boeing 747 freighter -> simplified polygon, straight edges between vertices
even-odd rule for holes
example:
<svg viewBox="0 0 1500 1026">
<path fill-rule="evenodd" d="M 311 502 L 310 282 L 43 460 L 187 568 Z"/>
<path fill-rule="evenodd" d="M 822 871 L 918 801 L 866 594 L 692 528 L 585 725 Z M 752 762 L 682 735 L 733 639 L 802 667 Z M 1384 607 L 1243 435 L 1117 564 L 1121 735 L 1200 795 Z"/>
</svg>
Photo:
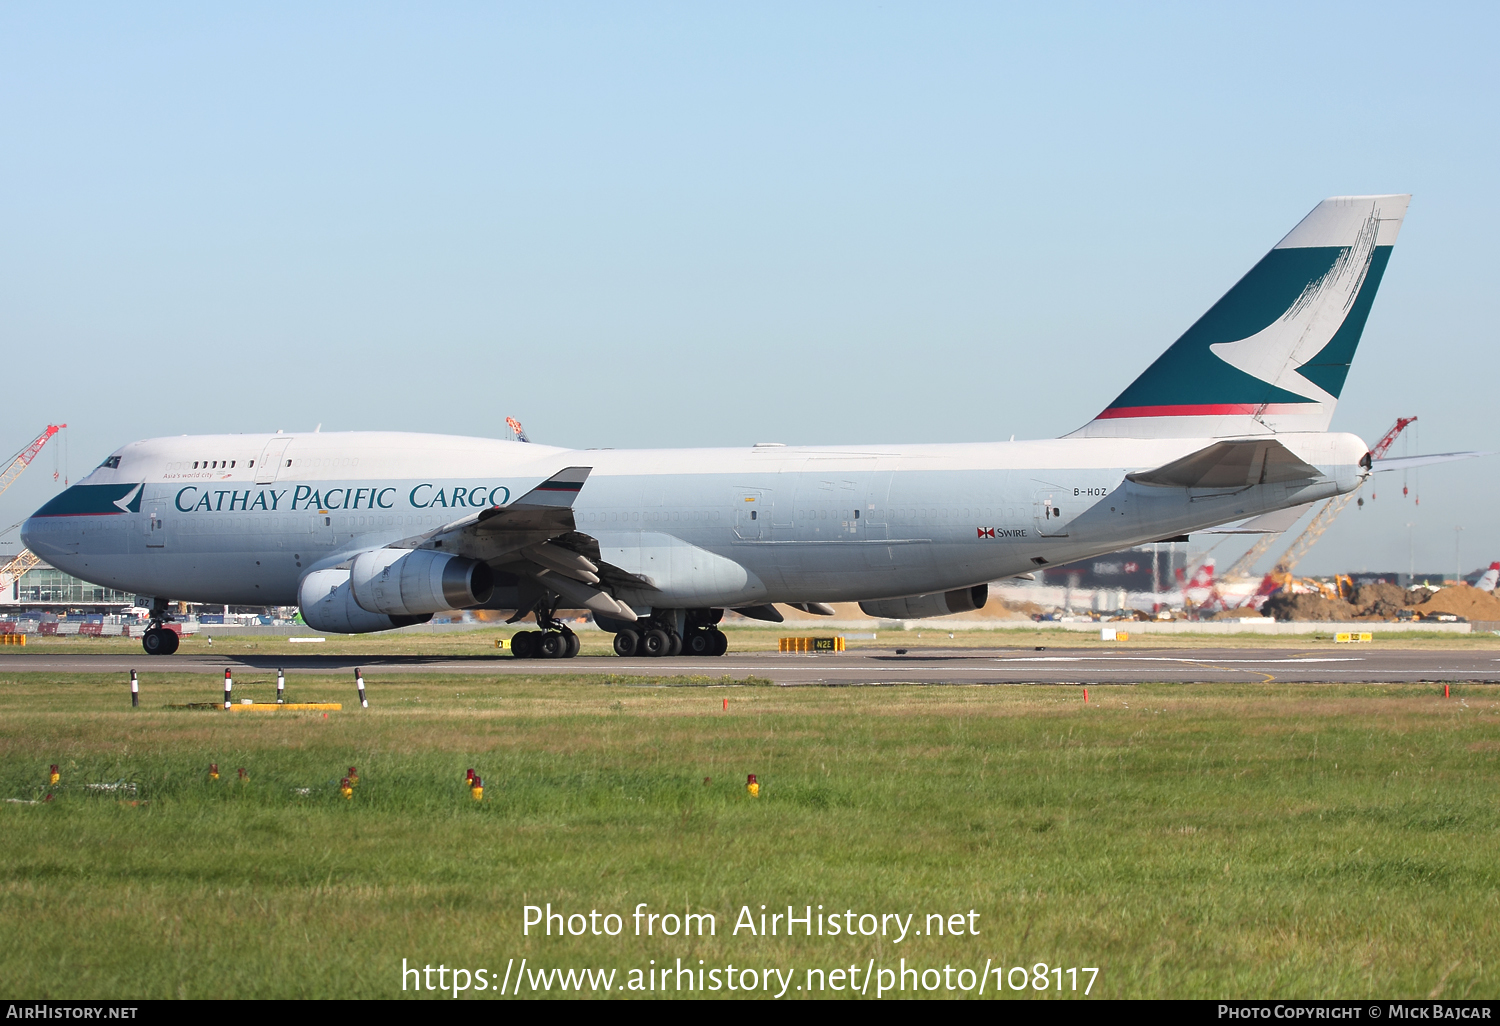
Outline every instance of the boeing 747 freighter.
<svg viewBox="0 0 1500 1026">
<path fill-rule="evenodd" d="M 178 636 L 166 627 L 172 601 L 299 606 L 307 625 L 322 631 L 363 634 L 418 623 L 445 609 L 499 609 L 534 618 L 540 629 L 515 638 L 516 656 L 574 656 L 579 641 L 556 616 L 558 608 L 587 608 L 623 655 L 722 654 L 727 644 L 716 626 L 727 608 L 774 622 L 779 602 L 818 612 L 830 601 L 857 601 L 871 615 L 905 619 L 967 611 L 985 602 L 986 582 L 1298 506 L 1354 490 L 1375 467 L 1361 438 L 1327 430 L 1410 198 L 1404 195 L 1334 197 L 1322 202 L 1098 416 L 1071 434 L 1051 440 L 907 445 L 787 446 L 658 450 L 576 450 L 482 438 L 383 432 L 184 436 L 128 443 L 25 521 L 24 543 L 53 565 L 93 583 L 140 593 L 153 612 L 143 643 L 148 654 L 171 654 Z"/>
</svg>

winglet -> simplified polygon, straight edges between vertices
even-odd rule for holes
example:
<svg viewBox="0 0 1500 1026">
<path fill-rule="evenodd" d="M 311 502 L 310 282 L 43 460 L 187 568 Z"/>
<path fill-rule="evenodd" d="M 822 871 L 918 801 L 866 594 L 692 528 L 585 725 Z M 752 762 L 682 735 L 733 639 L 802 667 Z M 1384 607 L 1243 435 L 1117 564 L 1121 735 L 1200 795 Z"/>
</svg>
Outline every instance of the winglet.
<svg viewBox="0 0 1500 1026">
<path fill-rule="evenodd" d="M 571 508 L 591 471 L 591 467 L 569 467 L 555 474 L 518 499 L 512 506 L 552 507 Z"/>
</svg>

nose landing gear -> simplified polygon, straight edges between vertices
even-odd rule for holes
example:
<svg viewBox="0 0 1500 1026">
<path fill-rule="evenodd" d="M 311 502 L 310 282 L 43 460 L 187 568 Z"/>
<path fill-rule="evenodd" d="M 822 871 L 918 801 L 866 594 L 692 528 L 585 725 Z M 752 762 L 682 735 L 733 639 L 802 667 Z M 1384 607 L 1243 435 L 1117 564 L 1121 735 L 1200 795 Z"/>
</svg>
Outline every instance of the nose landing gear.
<svg viewBox="0 0 1500 1026">
<path fill-rule="evenodd" d="M 180 640 L 177 633 L 163 626 L 158 625 L 149 627 L 142 637 L 142 643 L 145 653 L 152 656 L 163 655 L 170 655 L 176 652 L 179 646 Z"/>
<path fill-rule="evenodd" d="M 167 602 L 163 599 L 152 599 L 148 628 L 142 636 L 143 649 L 148 656 L 171 655 L 177 651 L 180 641 L 179 634 L 163 625 L 173 620 L 167 610 Z"/>
</svg>

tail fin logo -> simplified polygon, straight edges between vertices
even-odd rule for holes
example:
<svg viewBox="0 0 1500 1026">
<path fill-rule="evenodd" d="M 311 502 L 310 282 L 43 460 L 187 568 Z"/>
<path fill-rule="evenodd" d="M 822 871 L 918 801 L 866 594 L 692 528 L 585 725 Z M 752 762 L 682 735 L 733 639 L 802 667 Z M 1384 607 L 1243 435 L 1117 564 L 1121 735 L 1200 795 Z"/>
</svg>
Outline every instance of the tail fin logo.
<svg viewBox="0 0 1500 1026">
<path fill-rule="evenodd" d="M 1327 431 L 1404 216 L 1409 195 L 1339 196 L 1324 200 L 1077 435 L 1125 437 L 1230 437 L 1286 431 Z"/>
<path fill-rule="evenodd" d="M 1330 344 L 1344 321 L 1369 272 L 1379 234 L 1380 212 L 1377 207 L 1362 225 L 1354 245 L 1342 250 L 1328 271 L 1309 284 L 1279 319 L 1248 338 L 1209 345 L 1209 350 L 1225 363 L 1273 386 L 1317 402 L 1335 403 L 1338 397 L 1302 375 L 1301 370 Z"/>
</svg>

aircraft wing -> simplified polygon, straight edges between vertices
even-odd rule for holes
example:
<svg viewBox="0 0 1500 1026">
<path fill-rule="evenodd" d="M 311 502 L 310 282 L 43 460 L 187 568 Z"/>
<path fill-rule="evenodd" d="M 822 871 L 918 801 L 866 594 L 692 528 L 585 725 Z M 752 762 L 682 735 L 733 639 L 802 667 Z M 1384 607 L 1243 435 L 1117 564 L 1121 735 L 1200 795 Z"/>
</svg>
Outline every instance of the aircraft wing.
<svg viewBox="0 0 1500 1026">
<path fill-rule="evenodd" d="M 1378 472 L 1412 469 L 1424 466 L 1490 455 L 1492 453 L 1480 451 L 1465 451 L 1451 453 L 1374 459 L 1372 470 Z"/>
<path fill-rule="evenodd" d="M 1260 484 L 1315 480 L 1324 476 L 1317 468 L 1303 461 L 1274 438 L 1220 441 L 1158 468 L 1126 475 L 1131 482 L 1147 485 L 1188 488 L 1242 488 Z"/>
<path fill-rule="evenodd" d="M 635 613 L 608 593 L 618 587 L 652 590 L 650 582 L 601 560 L 597 540 L 577 530 L 572 507 L 592 468 L 572 466 L 556 473 L 513 502 L 489 507 L 397 545 L 414 548 L 436 548 L 484 561 L 493 568 L 534 582 L 541 590 L 554 592 L 565 602 L 618 618 L 636 620 Z M 520 616 L 531 610 L 517 610 Z"/>
</svg>

